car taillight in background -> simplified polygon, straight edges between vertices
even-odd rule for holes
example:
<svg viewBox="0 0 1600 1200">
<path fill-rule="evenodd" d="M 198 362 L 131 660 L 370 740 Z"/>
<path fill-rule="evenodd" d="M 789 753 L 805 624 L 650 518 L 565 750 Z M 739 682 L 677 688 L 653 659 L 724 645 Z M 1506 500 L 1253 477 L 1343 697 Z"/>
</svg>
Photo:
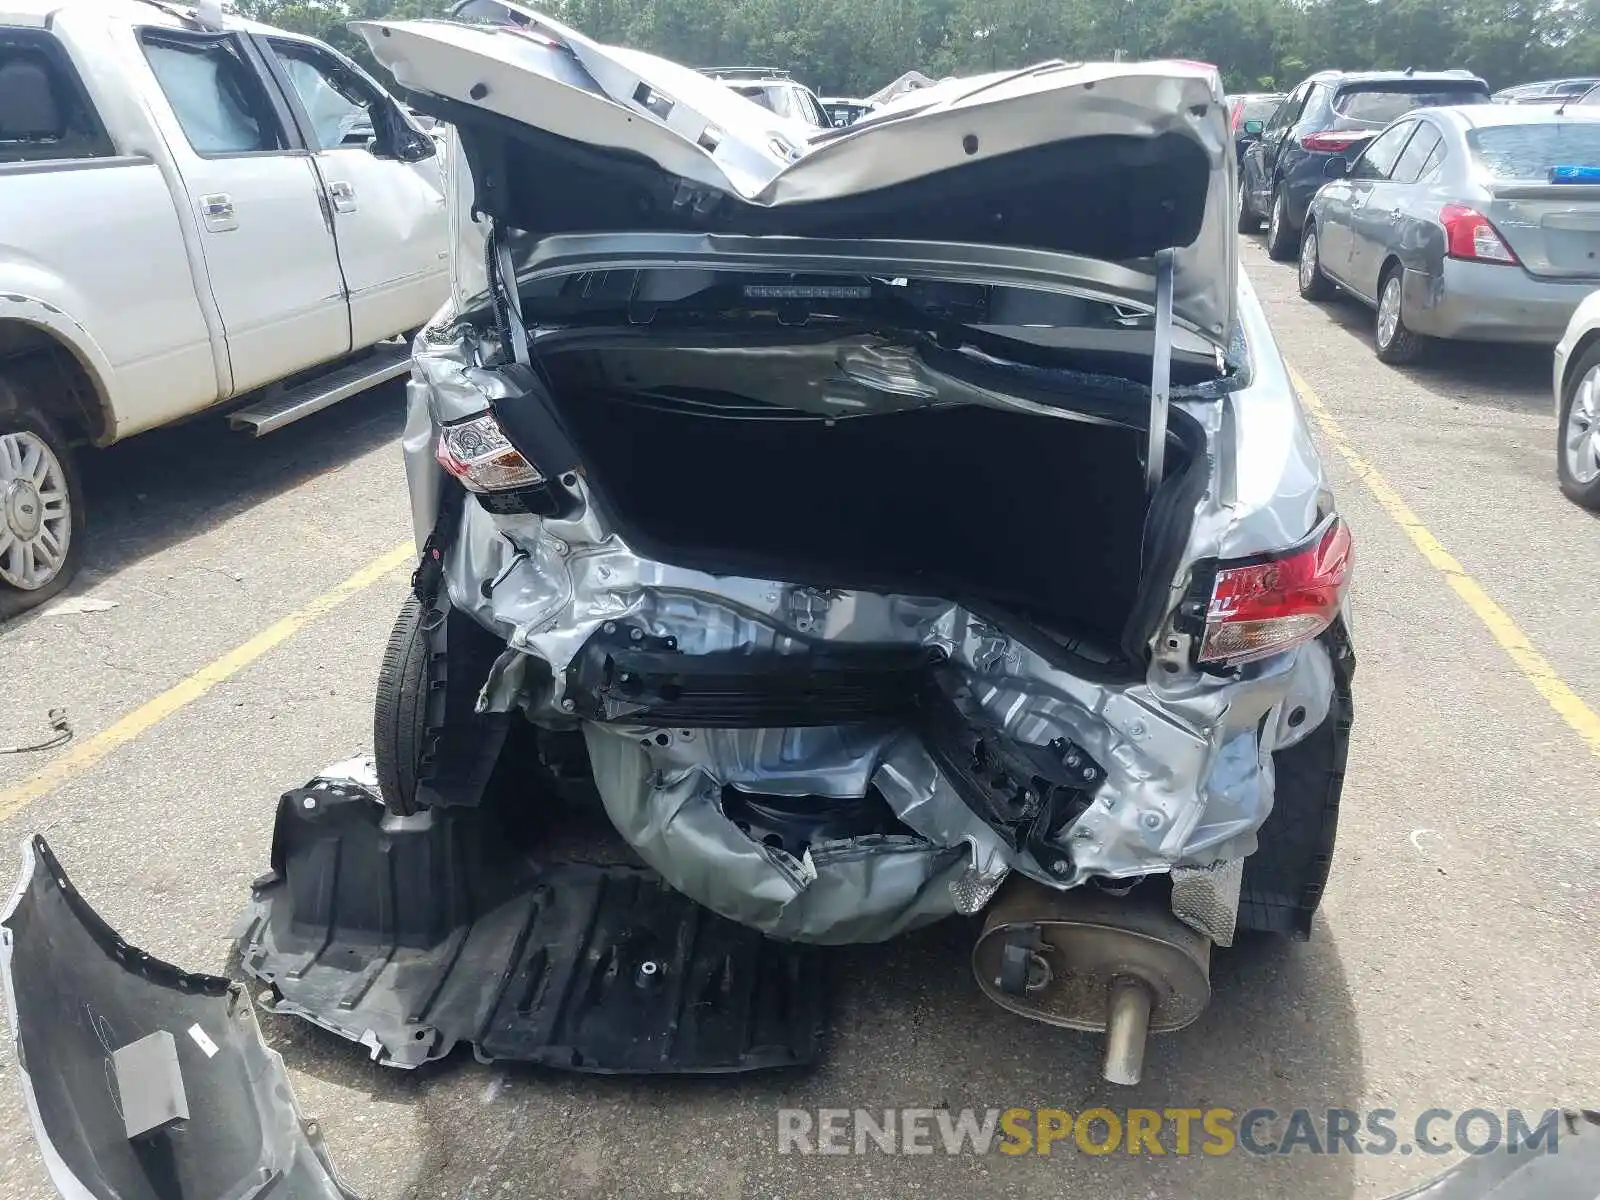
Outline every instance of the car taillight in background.
<svg viewBox="0 0 1600 1200">
<path fill-rule="evenodd" d="M 434 456 L 441 466 L 471 491 L 482 493 L 532 486 L 545 482 L 545 477 L 510 442 L 492 413 L 486 413 L 442 427 Z"/>
<path fill-rule="evenodd" d="M 1440 209 L 1440 221 L 1446 233 L 1447 253 L 1450 257 L 1469 261 L 1507 265 L 1517 265 L 1519 261 L 1487 218 L 1470 207 L 1457 204 L 1446 204 Z"/>
<path fill-rule="evenodd" d="M 1236 132 L 1241 128 L 1244 107 L 1244 101 L 1235 101 L 1232 107 L 1230 115 L 1230 129 Z"/>
<path fill-rule="evenodd" d="M 1199 660 L 1205 662 L 1236 666 L 1280 653 L 1308 641 L 1322 633 L 1336 619 L 1353 567 L 1353 545 L 1349 528 L 1335 516 L 1310 542 L 1282 554 L 1233 564 L 1219 563 L 1207 609 Z"/>
<path fill-rule="evenodd" d="M 1326 131 L 1307 135 L 1301 139 L 1301 147 L 1308 151 L 1327 153 L 1344 153 L 1360 147 L 1372 138 L 1372 133 L 1368 131 Z"/>
</svg>

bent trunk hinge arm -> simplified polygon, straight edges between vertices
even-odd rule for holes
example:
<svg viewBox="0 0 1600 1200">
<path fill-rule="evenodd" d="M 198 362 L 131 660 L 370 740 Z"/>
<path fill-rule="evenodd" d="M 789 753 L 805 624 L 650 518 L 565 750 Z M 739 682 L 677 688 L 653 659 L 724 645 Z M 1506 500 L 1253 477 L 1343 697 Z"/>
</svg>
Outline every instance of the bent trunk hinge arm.
<svg viewBox="0 0 1600 1200">
<path fill-rule="evenodd" d="M 491 218 L 490 228 L 493 250 L 494 277 L 490 281 L 491 286 L 499 295 L 507 310 L 510 344 L 509 349 L 515 362 L 527 365 L 530 361 L 529 344 L 522 311 L 516 270 L 509 243 L 499 223 Z"/>
<path fill-rule="evenodd" d="M 1153 496 L 1163 479 L 1165 448 L 1169 411 L 1174 277 L 1174 250 L 1162 249 L 1155 255 L 1156 285 L 1149 422 L 1145 462 L 1146 496 Z"/>
</svg>

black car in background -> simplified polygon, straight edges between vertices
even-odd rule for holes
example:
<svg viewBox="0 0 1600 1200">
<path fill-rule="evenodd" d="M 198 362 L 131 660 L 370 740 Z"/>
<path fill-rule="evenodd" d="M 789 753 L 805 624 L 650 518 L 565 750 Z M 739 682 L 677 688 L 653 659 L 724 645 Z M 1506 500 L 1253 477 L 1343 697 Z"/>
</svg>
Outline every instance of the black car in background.
<svg viewBox="0 0 1600 1200">
<path fill-rule="evenodd" d="M 1393 120 L 1414 108 L 1490 102 L 1490 91 L 1485 81 L 1464 71 L 1423 72 L 1410 70 L 1371 72 L 1320 71 L 1303 82 L 1277 107 L 1258 135 L 1251 130 L 1241 169 L 1239 232 L 1255 232 L 1264 219 L 1268 222 L 1267 251 L 1272 258 L 1285 262 L 1298 256 L 1300 231 L 1311 199 L 1328 176 L 1332 159 L 1345 164 Z"/>
<path fill-rule="evenodd" d="M 1247 123 L 1264 125 L 1284 99 L 1284 93 L 1248 93 L 1228 96 L 1229 124 L 1235 144 L 1237 161 L 1242 166 L 1245 149 L 1252 137 L 1245 129 Z"/>
</svg>

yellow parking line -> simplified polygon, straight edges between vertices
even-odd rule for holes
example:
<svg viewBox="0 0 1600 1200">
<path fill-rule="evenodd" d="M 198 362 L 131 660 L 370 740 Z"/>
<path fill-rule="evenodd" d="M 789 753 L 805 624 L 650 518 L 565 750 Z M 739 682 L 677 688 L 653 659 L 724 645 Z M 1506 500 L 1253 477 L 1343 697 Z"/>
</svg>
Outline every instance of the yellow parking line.
<svg viewBox="0 0 1600 1200">
<path fill-rule="evenodd" d="M 1433 535 L 1380 472 L 1368 463 L 1346 438 L 1340 426 L 1305 379 L 1291 368 L 1290 373 L 1302 400 L 1327 437 L 1380 504 L 1435 569 L 1439 571 L 1513 661 L 1518 670 L 1596 755 L 1600 757 L 1600 717 L 1561 679 L 1550 662 L 1539 653 L 1508 613 L 1500 607 Z"/>
<path fill-rule="evenodd" d="M 389 550 L 328 591 L 258 633 L 254 637 L 127 714 L 106 729 L 77 743 L 66 753 L 35 774 L 0 792 L 0 821 L 6 820 L 199 698 L 296 634 L 307 624 L 329 612 L 416 558 L 414 544 L 408 540 Z"/>
</svg>

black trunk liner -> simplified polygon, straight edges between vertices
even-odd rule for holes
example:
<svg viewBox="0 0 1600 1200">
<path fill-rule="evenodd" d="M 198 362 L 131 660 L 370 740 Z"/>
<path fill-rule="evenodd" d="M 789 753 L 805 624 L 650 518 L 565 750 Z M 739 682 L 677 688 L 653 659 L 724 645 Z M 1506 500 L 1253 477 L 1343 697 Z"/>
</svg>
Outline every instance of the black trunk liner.
<svg viewBox="0 0 1600 1200">
<path fill-rule="evenodd" d="M 274 838 L 273 871 L 256 882 L 239 940 L 244 970 L 271 986 L 269 1010 L 296 1015 L 368 1046 L 378 1061 L 410 1068 L 445 1056 L 460 1042 L 470 1043 L 480 1061 L 513 1060 L 593 1073 L 724 1073 L 809 1064 L 818 1056 L 825 1009 L 820 965 L 811 949 L 777 942 L 705 910 L 637 866 L 538 862 L 516 850 L 490 808 L 438 809 L 411 818 L 386 818 L 375 794 L 355 781 L 318 780 L 281 798 Z"/>
</svg>

